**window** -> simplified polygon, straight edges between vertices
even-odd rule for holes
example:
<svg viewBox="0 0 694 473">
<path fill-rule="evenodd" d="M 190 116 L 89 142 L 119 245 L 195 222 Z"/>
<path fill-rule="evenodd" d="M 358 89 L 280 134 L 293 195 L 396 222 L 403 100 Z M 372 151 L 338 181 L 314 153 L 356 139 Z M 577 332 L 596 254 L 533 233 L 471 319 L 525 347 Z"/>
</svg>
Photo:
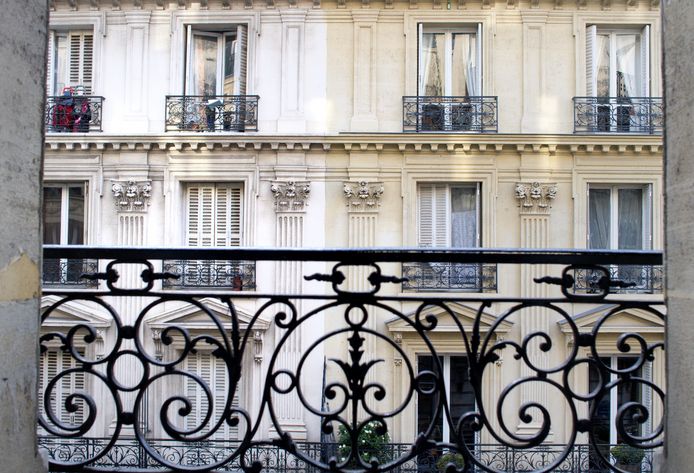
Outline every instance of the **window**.
<svg viewBox="0 0 694 473">
<path fill-rule="evenodd" d="M 652 192 L 650 186 L 634 185 L 590 185 L 588 192 L 588 227 L 587 244 L 590 249 L 638 250 L 651 248 L 651 210 Z M 609 268 L 611 278 L 634 284 L 620 290 L 624 292 L 662 292 L 662 267 L 630 265 L 621 265 Z M 602 275 L 597 273 L 587 274 L 584 282 L 589 290 L 596 283 Z"/>
<path fill-rule="evenodd" d="M 440 379 L 442 378 L 446 392 L 445 394 L 450 403 L 449 408 L 454 425 L 464 415 L 475 410 L 476 405 L 474 392 L 470 382 L 468 361 L 466 356 L 441 356 L 439 359 L 443 373 L 439 375 L 439 369 L 432 356 L 428 355 L 419 355 L 417 361 L 419 374 L 425 371 L 433 373 Z M 436 384 L 435 376 L 421 376 L 423 392 L 432 392 L 432 394 L 419 393 L 417 407 L 417 432 L 426 432 L 433 422 L 433 431 L 430 439 L 441 442 L 455 442 L 454 437 L 450 431 L 450 426 L 444 419 L 443 410 L 439 404 L 444 399 L 435 389 Z M 475 443 L 476 437 L 475 433 L 470 429 L 463 432 L 463 437 L 469 446 Z"/>
<path fill-rule="evenodd" d="M 630 250 L 650 248 L 651 242 L 650 208 L 651 194 L 651 186 L 626 186 L 614 185 L 606 186 L 590 185 L 588 193 L 588 247 L 592 249 L 621 249 Z"/>
<path fill-rule="evenodd" d="M 201 247 L 227 247 L 240 246 L 242 242 L 242 198 L 243 188 L 240 183 L 216 183 L 204 184 L 189 184 L 186 189 L 186 218 L 185 241 L 188 246 Z M 181 280 L 164 282 L 164 287 L 223 287 L 238 290 L 255 288 L 255 263 L 251 261 L 210 260 L 203 261 L 177 260 L 179 261 L 165 261 L 163 270 L 182 275 Z"/>
<path fill-rule="evenodd" d="M 67 397 L 77 392 L 85 390 L 85 377 L 83 372 L 77 371 L 61 377 L 51 390 L 49 403 L 53 412 L 61 422 L 78 425 L 83 422 L 86 407 L 84 401 L 78 399 L 74 401 L 78 408 L 75 412 L 69 412 L 65 407 Z M 78 363 L 71 353 L 55 349 L 48 349 L 40 355 L 39 392 L 39 411 L 42 417 L 48 421 L 48 417 L 45 411 L 44 394 L 49 383 L 61 373 L 78 367 Z M 84 355 L 83 350 L 79 353 Z"/>
<path fill-rule="evenodd" d="M 467 28 L 461 27 L 450 28 L 440 27 L 432 27 L 419 24 L 418 86 L 418 94 L 422 96 L 482 96 L 481 57 L 481 23 Z"/>
<path fill-rule="evenodd" d="M 237 25 L 231 28 L 218 30 L 211 28 L 200 30 L 188 24 L 187 31 L 187 59 L 185 92 L 190 95 L 213 97 L 223 95 L 246 95 L 247 33 L 247 25 Z"/>
<path fill-rule="evenodd" d="M 47 90 L 49 95 L 62 95 L 65 90 L 74 89 L 82 89 L 77 91 L 85 95 L 91 95 L 93 84 L 93 72 L 94 38 L 93 31 L 57 31 L 51 30 L 49 33 Z"/>
<path fill-rule="evenodd" d="M 44 186 L 43 219 L 44 244 L 57 245 L 81 245 L 85 243 L 85 184 L 51 184 Z M 43 266 L 43 284 L 57 284 L 61 285 L 88 284 L 84 280 L 80 280 L 80 276 L 85 273 L 95 272 L 97 268 L 96 261 L 79 259 L 44 259 Z"/>
<path fill-rule="evenodd" d="M 219 427 L 211 437 L 214 439 L 235 440 L 239 438 L 239 425 L 229 425 L 222 417 L 229 393 L 232 388 L 227 364 L 220 358 L 207 351 L 200 350 L 196 353 L 189 352 L 186 357 L 186 371 L 197 374 L 211 391 L 213 402 L 212 411 L 208 421 L 199 432 L 201 434 L 209 432 L 210 428 L 215 426 L 219 423 Z M 186 396 L 192 403 L 192 412 L 185 417 L 185 427 L 188 431 L 198 427 L 203 423 L 208 412 L 208 398 L 203 387 L 187 375 L 184 379 Z M 239 407 L 240 380 L 236 387 L 231 407 Z"/>
<path fill-rule="evenodd" d="M 648 412 L 652 412 L 651 405 L 651 389 L 638 382 L 622 381 L 615 388 L 607 390 L 603 396 L 590 402 L 590 411 L 592 415 L 593 433 L 597 447 L 605 458 L 610 458 L 610 446 L 624 442 L 617 428 L 618 409 L 628 403 L 636 403 L 643 404 Z M 623 419 L 625 430 L 630 436 L 640 436 L 651 433 L 651 418 L 642 424 L 632 415 L 637 411 L 629 409 Z M 601 379 L 600 371 L 596 366 L 592 365 L 589 371 L 589 392 L 595 392 L 601 384 L 618 382 L 618 374 L 605 370 L 602 374 L 606 379 Z M 612 370 L 624 371 L 632 367 L 637 361 L 637 357 L 613 356 L 601 358 L 601 362 Z M 652 364 L 647 361 L 644 365 L 630 375 L 651 381 Z M 597 456 L 591 454 L 592 458 Z"/>
<path fill-rule="evenodd" d="M 420 184 L 418 190 L 418 245 L 424 247 L 480 247 L 480 241 L 480 185 L 476 183 L 468 184 Z"/>
<path fill-rule="evenodd" d="M 598 97 L 617 97 L 621 98 L 638 97 L 648 97 L 650 93 L 650 83 L 649 26 L 632 29 L 609 29 L 592 25 L 587 27 L 586 40 L 587 59 L 586 63 L 587 77 L 587 95 Z"/>
<path fill-rule="evenodd" d="M 480 183 L 438 184 L 431 184 L 419 184 L 417 190 L 417 223 L 418 245 L 422 247 L 451 248 L 473 248 L 481 246 L 480 203 Z M 402 263 L 403 277 L 407 279 L 403 284 L 403 290 L 464 290 L 476 292 L 496 289 L 496 266 L 484 264 L 465 264 L 437 262 L 423 264 Z"/>
</svg>

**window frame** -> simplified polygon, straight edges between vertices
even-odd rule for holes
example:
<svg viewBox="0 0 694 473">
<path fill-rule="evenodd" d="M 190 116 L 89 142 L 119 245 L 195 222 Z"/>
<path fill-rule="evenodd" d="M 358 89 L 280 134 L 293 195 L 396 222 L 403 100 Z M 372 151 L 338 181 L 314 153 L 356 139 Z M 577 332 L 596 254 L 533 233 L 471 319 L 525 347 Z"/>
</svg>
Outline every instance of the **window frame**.
<svg viewBox="0 0 694 473">
<path fill-rule="evenodd" d="M 230 190 L 237 189 L 240 191 L 239 216 L 238 215 L 240 233 L 237 237 L 239 241 L 239 245 L 225 245 L 225 247 L 235 247 L 244 246 L 244 230 L 245 224 L 244 205 L 245 201 L 244 184 L 240 181 L 228 181 L 200 182 L 190 181 L 184 183 L 184 189 L 182 193 L 184 201 L 185 220 L 183 231 L 184 233 L 183 238 L 186 246 L 191 246 L 189 242 L 189 229 L 191 212 L 190 203 L 190 189 L 195 186 L 213 186 L 215 190 L 212 206 L 214 231 L 212 231 L 212 235 L 217 235 L 217 220 L 216 213 L 218 208 L 216 200 L 217 194 L 216 192 L 219 187 L 224 187 Z M 226 239 L 231 239 L 232 235 L 227 231 Z M 196 245 L 201 248 L 204 245 Z M 218 245 L 212 244 L 213 247 Z"/>
<path fill-rule="evenodd" d="M 169 95 L 181 95 L 181 91 L 186 91 L 188 43 L 187 38 L 188 27 L 203 31 L 213 29 L 223 30 L 231 25 L 245 24 L 247 26 L 246 67 L 246 90 L 245 95 L 254 95 L 257 62 L 256 57 L 256 42 L 259 30 L 260 20 L 260 12 L 210 11 L 179 10 L 172 13 L 172 33 L 170 53 L 170 68 Z"/>
<path fill-rule="evenodd" d="M 619 210 L 618 206 L 620 189 L 640 189 L 643 191 L 642 198 L 642 229 L 641 233 L 642 239 L 642 250 L 648 250 L 653 248 L 653 184 L 637 184 L 631 183 L 625 184 L 589 183 L 587 188 L 586 199 L 586 248 L 591 249 L 618 249 L 619 233 Z M 609 248 L 590 248 L 590 193 L 591 189 L 610 189 L 610 237 Z"/>
<path fill-rule="evenodd" d="M 417 182 L 416 218 L 417 228 L 416 234 L 418 247 L 423 247 L 421 240 L 422 225 L 421 208 L 422 204 L 421 199 L 421 190 L 422 186 L 446 186 L 446 219 L 445 223 L 446 231 L 446 246 L 436 246 L 436 236 L 432 237 L 432 244 L 431 248 L 450 248 L 453 240 L 451 221 L 452 213 L 452 189 L 457 188 L 467 188 L 476 190 L 476 203 L 475 207 L 476 231 L 476 244 L 475 248 L 483 247 L 482 216 L 482 182 L 454 182 Z M 436 232 L 437 223 L 435 213 L 432 214 L 432 234 Z"/>
<path fill-rule="evenodd" d="M 598 13 L 594 12 L 577 12 L 573 20 L 575 41 L 576 73 L 575 96 L 590 96 L 587 85 L 586 77 L 587 51 L 586 47 L 587 27 L 591 25 L 607 28 L 619 28 L 623 29 L 650 27 L 649 41 L 650 61 L 650 97 L 662 97 L 662 86 L 660 74 L 652 72 L 661 70 L 661 58 L 659 53 L 662 49 L 661 28 L 661 19 L 658 11 L 641 11 L 617 12 L 603 11 Z"/>
<path fill-rule="evenodd" d="M 77 244 L 86 244 L 88 231 L 88 188 L 89 190 L 88 182 L 58 182 L 44 181 L 42 185 L 42 193 L 44 193 L 46 188 L 56 188 L 61 189 L 60 230 L 60 240 L 59 245 L 69 245 L 68 241 L 68 233 L 70 209 L 69 208 L 70 201 L 69 188 L 81 188 L 84 196 L 83 205 L 83 221 L 82 242 Z M 43 214 L 41 219 L 44 220 Z M 45 207 L 45 200 L 43 206 Z"/>
</svg>

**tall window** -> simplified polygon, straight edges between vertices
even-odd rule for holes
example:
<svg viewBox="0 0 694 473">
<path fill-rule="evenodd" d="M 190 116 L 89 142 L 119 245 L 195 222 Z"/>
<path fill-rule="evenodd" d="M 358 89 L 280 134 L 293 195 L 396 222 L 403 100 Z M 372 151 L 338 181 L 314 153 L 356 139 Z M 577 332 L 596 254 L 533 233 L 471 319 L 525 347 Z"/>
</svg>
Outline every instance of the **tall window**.
<svg viewBox="0 0 694 473">
<path fill-rule="evenodd" d="M 418 188 L 418 245 L 424 247 L 479 247 L 481 242 L 480 219 L 480 185 L 476 183 L 463 183 L 459 184 L 420 184 Z"/>
<path fill-rule="evenodd" d="M 186 370 L 198 375 L 211 391 L 213 404 L 211 415 L 208 422 L 201 429 L 200 433 L 206 433 L 221 422 L 220 426 L 211 437 L 215 439 L 235 440 L 239 438 L 239 425 L 232 426 L 222 418 L 231 387 L 228 367 L 223 360 L 215 356 L 210 351 L 199 351 L 195 353 L 189 353 L 186 357 Z M 186 397 L 192 402 L 193 408 L 190 414 L 185 417 L 186 428 L 192 430 L 200 426 L 204 421 L 209 409 L 208 398 L 203 387 L 191 378 L 184 377 Z M 239 401 L 240 383 L 236 387 L 231 407 L 239 407 Z"/>
<path fill-rule="evenodd" d="M 241 212 L 242 186 L 236 183 L 213 184 L 190 184 L 187 189 L 187 245 L 192 246 L 240 246 L 242 237 Z"/>
<path fill-rule="evenodd" d="M 587 95 L 598 97 L 617 97 L 621 98 L 638 97 L 648 97 L 650 93 L 650 81 L 649 26 L 631 29 L 611 29 L 592 25 L 587 27 L 586 35 L 587 65 Z"/>
<path fill-rule="evenodd" d="M 81 184 L 63 184 L 59 185 L 46 185 L 43 189 L 44 195 L 43 218 L 44 244 L 59 244 L 63 245 L 84 244 L 85 226 L 85 186 Z"/>
<path fill-rule="evenodd" d="M 439 373 L 437 365 L 431 355 L 417 356 L 418 369 L 420 373 L 424 371 L 435 373 L 443 381 L 452 419 L 455 426 L 462 416 L 475 410 L 475 399 L 474 392 L 469 380 L 469 364 L 466 356 L 441 356 L 439 359 L 443 372 Z M 456 441 L 449 425 L 444 418 L 443 409 L 438 409 L 444 398 L 435 390 L 432 394 L 419 394 L 417 405 L 417 432 L 425 432 L 433 422 L 432 440 L 445 442 Z M 433 391 L 435 381 L 432 376 L 425 376 L 421 378 L 423 382 L 428 384 L 423 391 Z M 469 446 L 475 442 L 475 435 L 473 431 L 464 431 L 464 437 Z"/>
<path fill-rule="evenodd" d="M 237 25 L 230 28 L 217 30 L 213 28 L 202 30 L 189 25 L 187 32 L 187 42 L 186 93 L 190 95 L 207 96 L 230 95 L 246 95 L 247 31 L 247 25 Z"/>
<path fill-rule="evenodd" d="M 591 185 L 588 192 L 588 247 L 592 249 L 622 249 L 629 250 L 651 248 L 651 221 L 650 214 L 651 190 L 650 186 L 629 186 L 615 185 L 605 186 Z"/>
<path fill-rule="evenodd" d="M 47 87 L 48 95 L 61 95 L 68 89 L 88 95 L 92 93 L 93 83 L 93 72 L 94 38 L 93 31 L 89 30 L 81 31 L 57 31 L 51 30 L 49 34 L 47 80 Z"/>
<path fill-rule="evenodd" d="M 78 408 L 75 412 L 69 412 L 65 406 L 68 396 L 85 390 L 85 377 L 83 372 L 75 372 L 61 377 L 50 392 L 49 403 L 53 412 L 61 422 L 78 425 L 84 421 L 85 403 L 80 400 L 74 400 Z M 48 420 L 48 416 L 45 410 L 44 397 L 49 383 L 61 373 L 78 367 L 78 363 L 71 353 L 55 349 L 48 349 L 40 355 L 39 386 L 39 410 L 44 419 Z M 84 355 L 83 351 L 79 352 Z"/>
<path fill-rule="evenodd" d="M 419 24 L 418 86 L 418 94 L 424 96 L 482 96 L 481 55 L 481 24 L 465 27 L 446 28 L 430 26 Z"/>
</svg>

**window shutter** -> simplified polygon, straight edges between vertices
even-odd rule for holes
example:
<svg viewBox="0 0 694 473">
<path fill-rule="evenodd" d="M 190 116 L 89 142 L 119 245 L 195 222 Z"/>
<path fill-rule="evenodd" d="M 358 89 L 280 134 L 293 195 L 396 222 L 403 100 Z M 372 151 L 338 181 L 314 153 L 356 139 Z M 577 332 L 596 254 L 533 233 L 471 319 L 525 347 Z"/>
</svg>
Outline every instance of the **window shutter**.
<svg viewBox="0 0 694 473">
<path fill-rule="evenodd" d="M 48 96 L 57 95 L 54 88 L 55 86 L 54 82 L 55 68 L 54 62 L 55 58 L 55 30 L 49 30 L 48 33 L 47 56 L 47 60 L 46 95 Z"/>
<path fill-rule="evenodd" d="M 69 86 L 84 86 L 84 94 L 91 94 L 92 84 L 93 44 L 93 34 L 89 33 L 70 33 L 69 38 Z"/>
<path fill-rule="evenodd" d="M 586 27 L 586 96 L 596 96 L 597 92 L 597 72 L 596 68 L 597 60 L 596 56 L 597 38 L 597 25 L 592 25 Z"/>
<path fill-rule="evenodd" d="M 640 80 L 641 84 L 641 93 L 643 97 L 650 97 L 650 26 L 647 25 L 643 27 L 641 34 L 641 46 L 640 50 L 641 76 Z"/>
<path fill-rule="evenodd" d="M 248 38 L 247 25 L 237 25 L 237 33 L 235 59 L 234 70 L 237 76 L 237 90 L 235 93 L 238 95 L 245 95 L 247 91 L 246 83 L 247 79 L 247 48 Z"/>
<path fill-rule="evenodd" d="M 642 384 L 642 403 L 645 407 L 647 411 L 652 413 L 653 406 L 652 405 L 652 396 L 653 390 L 648 386 Z M 652 373 L 653 362 L 647 361 L 643 364 L 642 371 L 642 378 L 648 381 L 652 381 L 653 378 Z M 652 431 L 652 416 L 649 416 L 648 420 L 644 426 L 644 434 L 649 435 Z"/>
<path fill-rule="evenodd" d="M 484 95 L 483 81 L 482 70 L 483 69 L 482 64 L 482 45 L 483 41 L 482 32 L 482 23 L 477 24 L 476 51 L 475 82 L 475 89 L 473 93 L 480 96 Z"/>
<path fill-rule="evenodd" d="M 428 247 L 444 247 L 449 246 L 447 230 L 448 226 L 448 185 L 425 184 L 420 186 L 419 191 L 419 246 Z"/>
</svg>

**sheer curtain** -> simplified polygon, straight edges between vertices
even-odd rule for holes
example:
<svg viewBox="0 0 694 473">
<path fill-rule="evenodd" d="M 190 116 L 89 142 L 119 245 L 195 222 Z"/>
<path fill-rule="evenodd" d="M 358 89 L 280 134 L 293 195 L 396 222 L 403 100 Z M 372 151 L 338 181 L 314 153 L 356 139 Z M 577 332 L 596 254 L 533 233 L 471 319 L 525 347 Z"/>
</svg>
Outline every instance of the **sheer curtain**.
<svg viewBox="0 0 694 473">
<path fill-rule="evenodd" d="M 589 194 L 589 248 L 594 249 L 606 249 L 610 247 L 610 189 L 590 189 Z"/>
<path fill-rule="evenodd" d="M 619 97 L 634 97 L 638 96 L 636 81 L 636 51 L 637 35 L 633 34 L 618 34 L 616 38 L 617 85 L 616 95 Z"/>
<path fill-rule="evenodd" d="M 477 235 L 477 191 L 476 187 L 453 187 L 451 190 L 451 245 L 454 247 L 479 247 Z"/>
<path fill-rule="evenodd" d="M 606 97 L 610 96 L 610 54 L 609 47 L 610 39 L 609 35 L 599 34 L 596 38 L 596 46 L 595 71 L 597 71 L 597 97 Z"/>
<path fill-rule="evenodd" d="M 619 189 L 618 194 L 618 249 L 643 249 L 643 190 L 638 188 L 628 189 Z"/>
<path fill-rule="evenodd" d="M 445 42 L 443 34 L 427 33 L 423 33 L 422 38 L 420 61 L 420 66 L 419 89 L 420 95 L 429 96 L 440 96 L 444 94 L 443 87 L 444 80 L 443 75 L 443 66 Z"/>
<path fill-rule="evenodd" d="M 476 38 L 474 34 L 465 34 L 462 33 L 453 35 L 452 68 L 452 95 L 457 96 L 476 96 L 481 95 L 481 93 L 477 79 L 476 60 Z"/>
</svg>

